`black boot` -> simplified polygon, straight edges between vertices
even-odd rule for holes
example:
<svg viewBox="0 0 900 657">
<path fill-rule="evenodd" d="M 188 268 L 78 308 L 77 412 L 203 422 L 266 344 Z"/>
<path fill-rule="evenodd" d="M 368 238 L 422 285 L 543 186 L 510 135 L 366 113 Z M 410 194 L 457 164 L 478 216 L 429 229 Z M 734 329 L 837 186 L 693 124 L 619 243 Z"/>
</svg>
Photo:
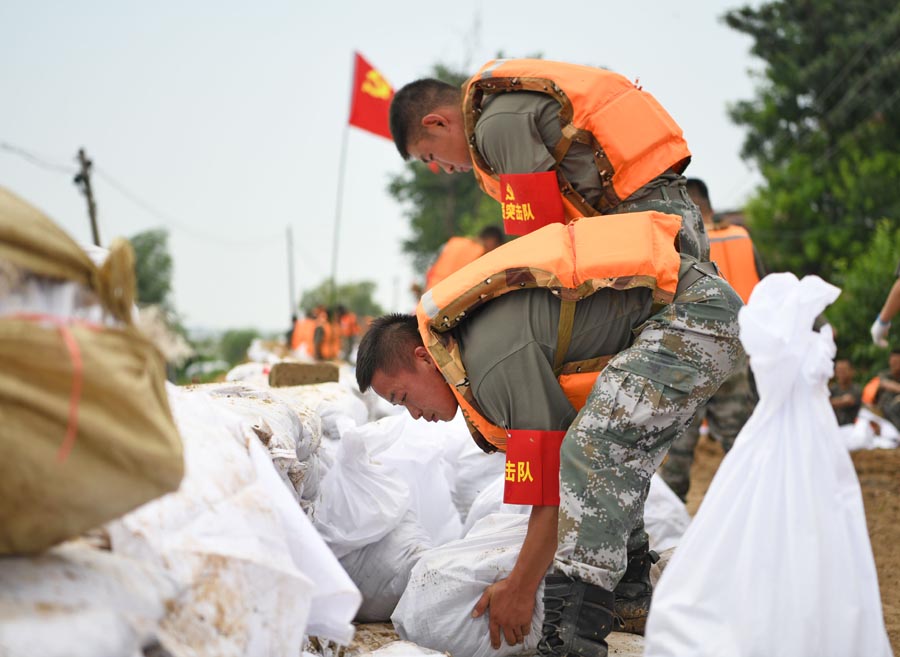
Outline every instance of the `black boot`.
<svg viewBox="0 0 900 657">
<path fill-rule="evenodd" d="M 608 650 L 606 638 L 612 630 L 614 621 L 613 612 L 614 597 L 612 592 L 566 576 L 554 574 L 545 577 L 544 602 L 544 618 L 541 638 L 536 652 L 542 657 L 607 657 Z"/>
<path fill-rule="evenodd" d="M 623 631 L 631 633 L 643 635 L 650 608 L 652 593 L 652 586 L 650 580 L 650 571 L 652 564 L 659 560 L 658 554 L 649 549 L 649 545 L 645 544 L 628 554 L 628 562 L 626 572 L 614 590 L 615 600 L 614 610 L 616 614 L 623 622 Z"/>
</svg>

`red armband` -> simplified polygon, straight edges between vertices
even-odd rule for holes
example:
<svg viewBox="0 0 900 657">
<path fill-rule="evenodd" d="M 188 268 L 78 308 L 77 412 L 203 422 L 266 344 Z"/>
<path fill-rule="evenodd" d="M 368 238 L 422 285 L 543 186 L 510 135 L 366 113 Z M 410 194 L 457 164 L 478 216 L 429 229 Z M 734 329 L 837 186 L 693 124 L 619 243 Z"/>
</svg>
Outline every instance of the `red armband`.
<svg viewBox="0 0 900 657">
<path fill-rule="evenodd" d="M 566 431 L 546 431 L 510 430 L 507 443 L 504 494 L 504 503 L 511 504 L 558 506 L 560 501 L 559 491 L 560 447 Z"/>
<path fill-rule="evenodd" d="M 562 223 L 566 219 L 555 170 L 537 173 L 523 174 L 500 174 L 500 186 L 502 197 L 501 205 L 505 232 L 511 235 L 524 235 L 552 223 Z"/>
</svg>

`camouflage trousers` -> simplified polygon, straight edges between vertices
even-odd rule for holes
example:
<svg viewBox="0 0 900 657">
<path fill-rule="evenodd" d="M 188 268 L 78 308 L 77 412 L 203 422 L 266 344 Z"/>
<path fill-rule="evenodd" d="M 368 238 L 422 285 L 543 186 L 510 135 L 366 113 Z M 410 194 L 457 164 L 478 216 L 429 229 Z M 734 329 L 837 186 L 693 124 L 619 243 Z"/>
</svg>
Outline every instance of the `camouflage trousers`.
<svg viewBox="0 0 900 657">
<path fill-rule="evenodd" d="M 682 216 L 682 227 L 679 233 L 679 249 L 681 253 L 692 256 L 702 262 L 709 261 L 709 245 L 708 238 L 700 211 L 687 192 L 685 177 L 674 173 L 665 173 L 639 189 L 608 213 L 619 214 L 654 210 L 659 212 Z"/>
<path fill-rule="evenodd" d="M 707 421 L 710 435 L 719 440 L 726 454 L 731 448 L 738 434 L 752 413 L 756 402 L 751 386 L 749 365 L 744 364 L 732 376 L 727 379 L 706 404 L 699 408 L 695 417 L 685 432 L 675 440 L 660 470 L 660 476 L 681 499 L 685 500 L 690 484 L 690 471 L 694 458 L 694 452 L 700 436 L 700 428 L 704 419 Z"/>
<path fill-rule="evenodd" d="M 563 573 L 612 591 L 626 569 L 627 553 L 648 541 L 643 526 L 643 509 L 652 476 L 675 438 L 684 431 L 699 406 L 705 403 L 745 357 L 738 335 L 737 314 L 742 302 L 730 286 L 720 277 L 703 276 L 647 321 L 633 345 L 615 356 L 597 379 L 587 401 L 566 434 L 561 448 L 559 542 L 555 565 Z"/>
</svg>

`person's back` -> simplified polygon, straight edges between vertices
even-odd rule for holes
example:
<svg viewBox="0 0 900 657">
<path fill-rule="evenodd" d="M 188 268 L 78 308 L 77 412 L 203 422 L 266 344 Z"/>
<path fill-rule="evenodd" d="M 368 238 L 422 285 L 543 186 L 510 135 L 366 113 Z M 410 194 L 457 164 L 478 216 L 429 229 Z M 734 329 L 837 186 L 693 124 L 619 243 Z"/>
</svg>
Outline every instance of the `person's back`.
<svg viewBox="0 0 900 657">
<path fill-rule="evenodd" d="M 481 244 L 469 237 L 451 237 L 447 242 L 426 275 L 425 290 L 431 289 L 435 285 L 457 270 L 484 254 L 485 250 Z"/>
</svg>

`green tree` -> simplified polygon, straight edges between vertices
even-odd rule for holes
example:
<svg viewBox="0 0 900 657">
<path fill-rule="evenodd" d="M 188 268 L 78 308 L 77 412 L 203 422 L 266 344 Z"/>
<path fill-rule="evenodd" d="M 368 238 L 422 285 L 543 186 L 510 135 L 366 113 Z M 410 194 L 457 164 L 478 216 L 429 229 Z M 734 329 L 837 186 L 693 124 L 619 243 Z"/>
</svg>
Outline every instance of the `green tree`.
<svg viewBox="0 0 900 657">
<path fill-rule="evenodd" d="M 886 366 L 887 351 L 876 347 L 868 337 L 868 332 L 877 311 L 881 308 L 888 291 L 896 279 L 893 275 L 900 252 L 900 225 L 884 220 L 877 225 L 866 252 L 855 258 L 843 258 L 836 262 L 834 283 L 842 288 L 841 296 L 826 312 L 827 319 L 836 327 L 836 338 L 839 354 L 850 359 L 859 372 L 868 379 Z M 891 334 L 892 348 L 900 347 L 900 339 Z M 861 308 L 872 309 L 872 312 L 860 312 Z"/>
<path fill-rule="evenodd" d="M 730 109 L 731 119 L 748 130 L 741 154 L 758 165 L 766 182 L 748 204 L 747 213 L 757 244 L 771 269 L 793 271 L 799 275 L 813 273 L 832 279 L 842 258 L 850 262 L 868 251 L 873 228 L 880 219 L 900 215 L 900 189 L 896 184 L 900 170 L 900 93 L 895 82 L 900 74 L 900 6 L 893 0 L 786 0 L 733 10 L 724 17 L 729 26 L 753 38 L 752 52 L 765 62 L 754 99 L 739 102 Z"/>
<path fill-rule="evenodd" d="M 140 305 L 159 305 L 169 312 L 173 310 L 170 298 L 172 287 L 172 259 L 168 250 L 168 232 L 164 229 L 155 229 L 138 233 L 129 239 L 135 254 L 135 265 L 137 301 Z"/>
<path fill-rule="evenodd" d="M 332 303 L 332 279 L 328 278 L 314 288 L 303 292 L 299 305 L 301 312 L 305 314 L 319 305 L 327 307 L 340 304 L 344 306 L 359 316 L 379 316 L 384 312 L 372 297 L 376 287 L 375 283 L 370 281 L 352 282 L 338 285 Z"/>
<path fill-rule="evenodd" d="M 407 163 L 404 172 L 391 178 L 388 188 L 389 193 L 406 208 L 405 213 L 410 222 L 412 237 L 404 242 L 403 251 L 412 255 L 414 268 L 421 273 L 425 271 L 439 249 L 451 237 L 461 235 L 477 235 L 480 230 L 488 225 L 501 223 L 500 205 L 481 191 L 472 175 L 434 173 L 426 166 L 416 161 Z M 469 76 L 465 73 L 453 70 L 443 64 L 436 64 L 431 76 L 456 85 L 462 85 Z"/>
<path fill-rule="evenodd" d="M 259 337 L 258 331 L 251 329 L 239 329 L 235 330 L 229 330 L 224 333 L 220 341 L 219 348 L 223 359 L 233 366 L 243 361 L 246 357 L 247 351 L 253 339 Z"/>
</svg>

